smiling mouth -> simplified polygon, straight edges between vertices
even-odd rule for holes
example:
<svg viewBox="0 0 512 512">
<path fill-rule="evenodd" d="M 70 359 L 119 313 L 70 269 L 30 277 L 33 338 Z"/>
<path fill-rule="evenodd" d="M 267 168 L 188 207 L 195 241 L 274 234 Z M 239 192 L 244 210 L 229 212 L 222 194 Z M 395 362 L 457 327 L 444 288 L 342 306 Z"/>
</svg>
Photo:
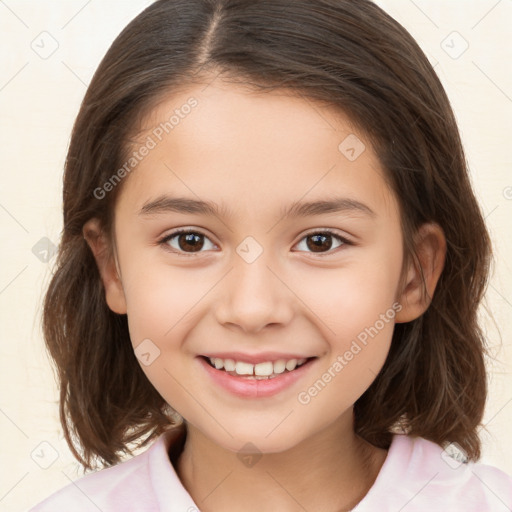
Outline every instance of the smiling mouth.
<svg viewBox="0 0 512 512">
<path fill-rule="evenodd" d="M 270 361 L 253 364 L 241 361 L 236 361 L 232 359 L 211 358 L 205 356 L 201 356 L 211 367 L 235 377 L 241 377 L 250 380 L 269 380 L 294 371 L 308 363 L 316 357 L 286 360 L 282 359 L 274 361 Z"/>
</svg>

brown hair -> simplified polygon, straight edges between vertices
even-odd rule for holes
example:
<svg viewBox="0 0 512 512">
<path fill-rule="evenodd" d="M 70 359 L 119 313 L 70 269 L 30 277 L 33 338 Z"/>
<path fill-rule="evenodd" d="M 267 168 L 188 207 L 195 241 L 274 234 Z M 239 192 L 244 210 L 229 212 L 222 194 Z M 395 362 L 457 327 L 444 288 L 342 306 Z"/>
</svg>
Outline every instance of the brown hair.
<svg viewBox="0 0 512 512">
<path fill-rule="evenodd" d="M 408 32 L 380 8 L 366 0 L 162 0 L 153 3 L 130 23 L 112 44 L 92 79 L 74 126 L 64 173 L 64 225 L 55 272 L 45 298 L 43 324 L 46 345 L 56 365 L 60 386 L 60 416 L 66 439 L 76 458 L 88 469 L 96 457 L 107 467 L 120 461 L 120 452 L 130 452 L 128 444 L 139 440 L 140 447 L 174 425 L 169 406 L 145 376 L 132 350 L 126 316 L 113 313 L 106 304 L 103 285 L 94 258 L 81 232 L 86 221 L 96 216 L 109 233 L 119 185 L 102 199 L 93 192 L 106 183 L 126 159 L 130 137 L 139 121 L 165 94 L 220 73 L 260 90 L 286 89 L 343 110 L 371 141 L 400 204 L 405 256 L 414 258 L 414 232 L 426 221 L 440 224 L 448 241 L 445 266 L 429 309 L 417 320 L 395 326 L 390 352 L 381 372 L 354 406 L 356 432 L 369 442 L 383 448 L 389 447 L 393 429 L 400 421 L 411 435 L 421 436 L 439 444 L 456 441 L 474 461 L 480 457 L 480 443 L 477 433 L 486 400 L 485 344 L 477 319 L 477 309 L 487 284 L 491 253 L 489 237 L 469 180 L 467 166 L 456 123 L 446 94 L 430 63 Z M 74 447 L 74 436 L 81 452 Z"/>
</svg>

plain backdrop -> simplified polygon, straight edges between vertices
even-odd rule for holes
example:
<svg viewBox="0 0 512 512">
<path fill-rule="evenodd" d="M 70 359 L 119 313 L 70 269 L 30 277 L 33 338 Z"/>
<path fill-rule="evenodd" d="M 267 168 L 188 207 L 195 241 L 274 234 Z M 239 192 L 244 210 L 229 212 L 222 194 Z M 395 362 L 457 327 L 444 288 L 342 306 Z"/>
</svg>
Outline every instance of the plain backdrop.
<svg viewBox="0 0 512 512">
<path fill-rule="evenodd" d="M 0 312 L 1 370 L 0 427 L 1 433 L 0 510 L 12 512 L 24 510 L 82 475 L 64 440 L 58 418 L 58 393 L 53 371 L 44 349 L 40 326 L 42 297 L 50 276 L 61 227 L 61 182 L 64 162 L 72 125 L 92 74 L 111 43 L 125 25 L 151 2 L 147 0 L 31 0 L 0 0 L 0 26 L 2 41 L 0 48 L 0 141 Z M 424 50 L 445 86 L 458 120 L 471 170 L 473 183 L 493 238 L 496 264 L 486 299 L 487 310 L 494 316 L 494 324 L 483 307 L 482 316 L 494 360 L 489 361 L 490 393 L 482 431 L 484 450 L 482 462 L 495 465 L 512 475 L 512 439 L 509 434 L 512 417 L 511 339 L 512 333 L 512 240 L 511 225 L 512 211 L 511 132 L 512 106 L 511 45 L 512 0 L 379 0 L 379 4 L 410 31 Z"/>
</svg>

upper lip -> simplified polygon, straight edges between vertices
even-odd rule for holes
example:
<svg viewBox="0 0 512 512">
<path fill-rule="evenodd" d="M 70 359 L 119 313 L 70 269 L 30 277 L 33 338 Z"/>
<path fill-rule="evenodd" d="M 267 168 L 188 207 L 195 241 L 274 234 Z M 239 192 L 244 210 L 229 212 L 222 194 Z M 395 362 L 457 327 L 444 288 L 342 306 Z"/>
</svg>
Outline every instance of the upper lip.
<svg viewBox="0 0 512 512">
<path fill-rule="evenodd" d="M 203 354 L 204 357 L 212 358 L 228 359 L 255 364 L 265 362 L 274 362 L 278 360 L 283 360 L 288 361 L 294 359 L 309 359 L 315 356 L 309 356 L 290 353 L 266 352 L 261 352 L 257 354 L 249 354 L 238 352 L 217 352 L 215 353 Z"/>
</svg>

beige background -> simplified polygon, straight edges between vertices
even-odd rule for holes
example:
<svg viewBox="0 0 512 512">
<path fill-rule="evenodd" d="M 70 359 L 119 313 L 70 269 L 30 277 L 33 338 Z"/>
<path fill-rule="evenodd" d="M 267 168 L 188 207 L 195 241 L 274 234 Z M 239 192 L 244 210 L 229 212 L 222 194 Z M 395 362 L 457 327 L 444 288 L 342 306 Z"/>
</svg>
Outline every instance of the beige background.
<svg viewBox="0 0 512 512">
<path fill-rule="evenodd" d="M 71 127 L 90 78 L 109 45 L 124 26 L 151 2 L 147 0 L 51 0 L 0 0 L 0 28 L 3 40 L 0 49 L 0 131 L 1 142 L 0 163 L 0 330 L 1 370 L 0 427 L 1 433 L 0 510 L 12 512 L 24 510 L 81 475 L 62 437 L 58 417 L 56 382 L 43 348 L 39 324 L 43 291 L 48 281 L 53 261 L 51 247 L 58 244 L 61 222 L 61 178 Z M 495 246 L 496 268 L 487 296 L 487 308 L 494 314 L 496 326 L 482 310 L 495 360 L 490 365 L 490 397 L 485 418 L 483 462 L 494 464 L 512 475 L 512 440 L 509 434 L 512 417 L 511 339 L 512 331 L 512 238 L 511 234 L 512 198 L 511 146 L 512 92 L 510 28 L 512 24 L 512 0 L 379 0 L 379 4 L 407 28 L 422 46 L 445 85 L 459 121 L 476 191 L 486 216 Z"/>
</svg>

